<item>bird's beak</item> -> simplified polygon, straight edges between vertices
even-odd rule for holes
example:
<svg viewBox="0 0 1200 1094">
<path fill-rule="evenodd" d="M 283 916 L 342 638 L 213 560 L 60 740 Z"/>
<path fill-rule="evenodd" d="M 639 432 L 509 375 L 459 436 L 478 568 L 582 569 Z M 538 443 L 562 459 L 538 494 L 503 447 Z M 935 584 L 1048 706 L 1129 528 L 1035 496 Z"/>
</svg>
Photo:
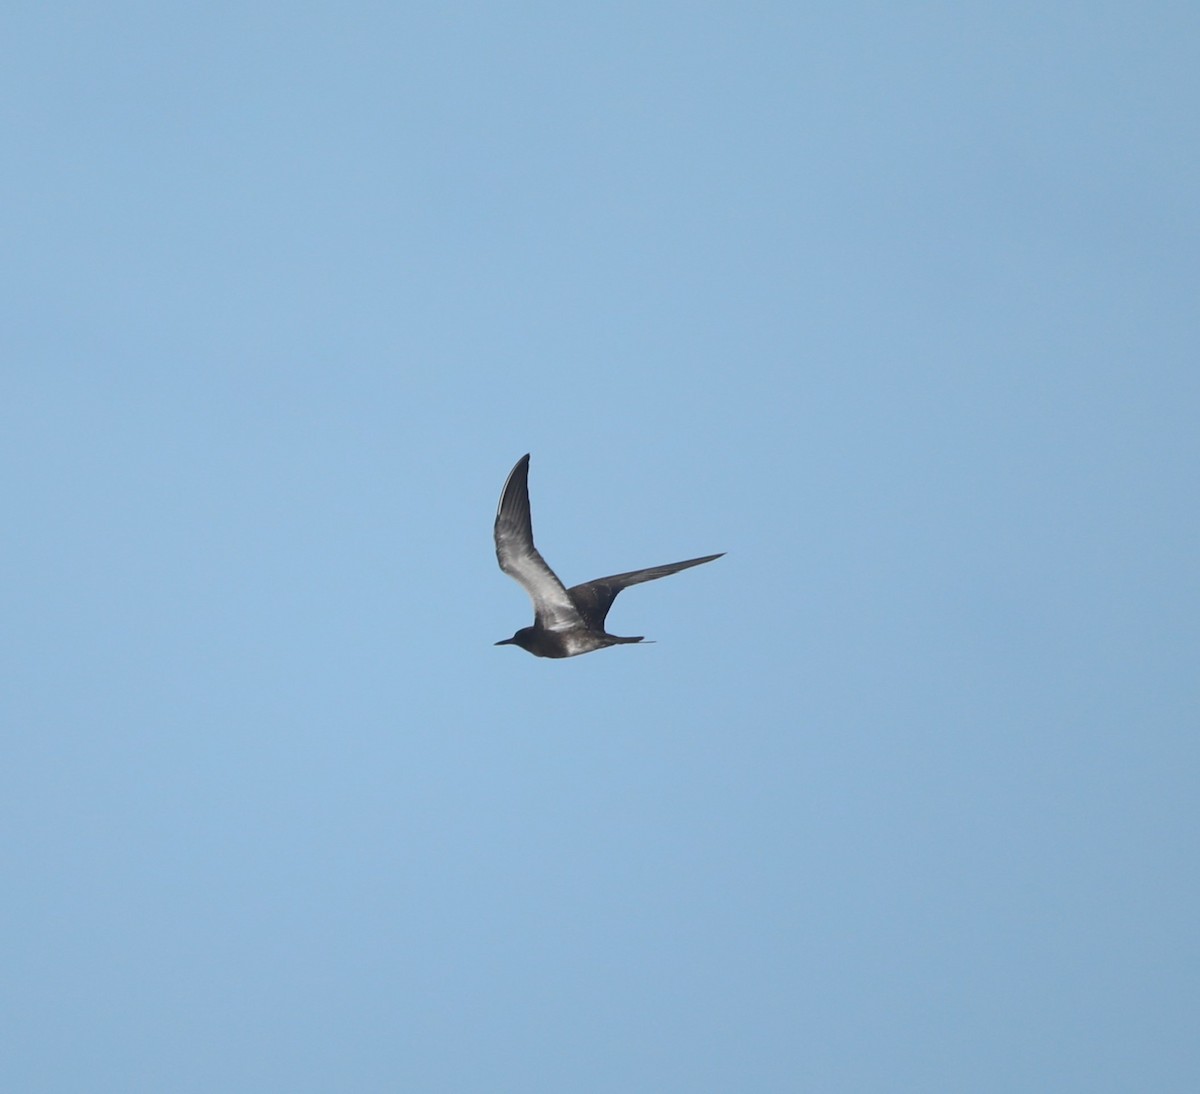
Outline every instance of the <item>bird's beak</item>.
<svg viewBox="0 0 1200 1094">
<path fill-rule="evenodd" d="M 509 644 L 513 644 L 513 639 L 509 638 L 495 642 L 494 645 L 498 646 L 503 645 Z"/>
</svg>

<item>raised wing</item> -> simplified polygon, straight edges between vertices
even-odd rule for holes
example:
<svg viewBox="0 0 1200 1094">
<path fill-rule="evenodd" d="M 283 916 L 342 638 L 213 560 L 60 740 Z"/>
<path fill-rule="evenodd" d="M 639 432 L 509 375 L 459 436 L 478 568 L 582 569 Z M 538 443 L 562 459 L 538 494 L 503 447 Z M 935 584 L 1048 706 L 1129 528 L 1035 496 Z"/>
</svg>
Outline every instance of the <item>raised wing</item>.
<svg viewBox="0 0 1200 1094">
<path fill-rule="evenodd" d="M 537 625 L 552 631 L 565 630 L 582 625 L 582 618 L 565 588 L 534 546 L 528 492 L 528 470 L 530 457 L 528 453 L 514 466 L 505 484 L 498 507 L 494 530 L 497 557 L 501 570 L 521 584 L 532 600 Z"/>
<path fill-rule="evenodd" d="M 629 586 L 667 576 L 688 568 L 712 561 L 722 556 L 724 552 L 716 554 L 665 565 L 604 577 L 575 586 L 567 590 L 568 595 L 589 628 L 603 629 L 607 613 L 619 592 Z"/>
</svg>

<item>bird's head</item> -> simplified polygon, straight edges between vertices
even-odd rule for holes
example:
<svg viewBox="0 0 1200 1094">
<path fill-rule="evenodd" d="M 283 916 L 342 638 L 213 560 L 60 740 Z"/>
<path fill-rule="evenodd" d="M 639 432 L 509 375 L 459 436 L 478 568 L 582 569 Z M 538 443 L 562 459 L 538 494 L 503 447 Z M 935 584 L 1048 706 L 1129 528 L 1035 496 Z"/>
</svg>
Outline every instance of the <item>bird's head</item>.
<svg viewBox="0 0 1200 1094">
<path fill-rule="evenodd" d="M 497 646 L 506 645 L 516 645 L 530 651 L 534 638 L 535 628 L 531 627 L 520 628 L 512 637 L 493 643 Z"/>
</svg>

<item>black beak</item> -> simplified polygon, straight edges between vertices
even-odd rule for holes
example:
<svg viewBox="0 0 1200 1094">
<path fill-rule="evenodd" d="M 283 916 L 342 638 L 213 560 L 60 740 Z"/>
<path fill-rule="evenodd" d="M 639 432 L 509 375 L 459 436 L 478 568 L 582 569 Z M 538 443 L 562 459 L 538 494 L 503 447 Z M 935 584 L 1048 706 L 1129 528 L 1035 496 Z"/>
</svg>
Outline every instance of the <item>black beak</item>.
<svg viewBox="0 0 1200 1094">
<path fill-rule="evenodd" d="M 511 638 L 495 642 L 494 645 L 498 646 L 503 645 L 510 644 L 514 644 L 514 640 Z"/>
</svg>

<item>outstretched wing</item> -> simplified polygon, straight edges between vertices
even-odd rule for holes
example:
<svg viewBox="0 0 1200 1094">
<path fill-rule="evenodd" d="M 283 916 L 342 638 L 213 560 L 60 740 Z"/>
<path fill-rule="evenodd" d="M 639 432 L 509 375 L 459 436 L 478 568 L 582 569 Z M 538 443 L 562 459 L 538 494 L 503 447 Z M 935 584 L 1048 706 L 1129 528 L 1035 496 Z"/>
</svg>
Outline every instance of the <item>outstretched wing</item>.
<svg viewBox="0 0 1200 1094">
<path fill-rule="evenodd" d="M 497 557 L 501 570 L 521 584 L 532 600 L 537 624 L 546 629 L 554 631 L 565 630 L 582 624 L 581 616 L 563 585 L 534 546 L 528 492 L 528 470 L 530 457 L 527 453 L 512 469 L 503 489 L 496 516 L 494 530 Z"/>
<path fill-rule="evenodd" d="M 666 565 L 643 569 L 597 579 L 570 588 L 567 593 L 585 622 L 591 629 L 602 629 L 609 609 L 620 591 L 629 586 L 667 576 L 688 568 L 712 561 L 722 556 L 724 552 Z"/>
</svg>

